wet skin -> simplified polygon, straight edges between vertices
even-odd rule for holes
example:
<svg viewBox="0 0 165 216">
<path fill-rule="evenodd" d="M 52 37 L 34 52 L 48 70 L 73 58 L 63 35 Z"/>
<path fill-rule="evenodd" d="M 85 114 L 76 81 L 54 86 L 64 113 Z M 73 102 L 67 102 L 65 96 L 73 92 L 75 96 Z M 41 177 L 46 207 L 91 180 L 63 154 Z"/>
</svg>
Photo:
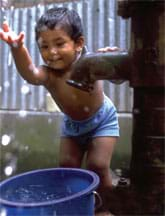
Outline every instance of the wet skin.
<svg viewBox="0 0 165 216">
<path fill-rule="evenodd" d="M 37 67 L 33 64 L 32 60 L 26 48 L 22 43 L 23 37 L 21 33 L 16 39 L 16 35 L 12 37 L 11 31 L 6 23 L 3 27 L 5 33 L 0 32 L 0 37 L 11 45 L 12 53 L 18 70 L 22 77 L 30 83 L 36 85 L 41 85 L 45 86 L 52 96 L 62 111 L 68 115 L 72 118 L 76 120 L 81 120 L 85 119 L 89 117 L 97 111 L 101 105 L 103 100 L 103 90 L 101 81 L 97 81 L 94 85 L 94 89 L 90 92 L 85 92 L 75 88 L 67 84 L 66 81 L 70 78 L 72 70 L 72 66 L 76 60 L 79 51 L 83 48 L 84 44 L 84 38 L 80 37 L 76 42 L 70 38 L 70 36 L 63 30 L 59 28 L 56 28 L 52 30 L 48 29 L 40 32 L 37 42 L 39 49 L 41 55 L 46 65 Z M 19 46 L 12 46 L 16 40 Z"/>
<path fill-rule="evenodd" d="M 97 111 L 101 104 L 103 99 L 101 83 L 97 82 L 93 91 L 90 92 L 90 93 L 79 90 L 66 84 L 66 81 L 70 78 L 72 65 L 76 59 L 77 52 L 83 45 L 83 37 L 75 43 L 62 29 L 56 29 L 54 30 L 49 30 L 41 32 L 39 38 L 39 43 L 38 43 L 41 55 L 43 59 L 47 64 L 49 68 L 45 70 L 48 75 L 48 79 L 45 83 L 45 86 L 51 94 L 63 112 L 70 116 L 74 119 L 79 120 L 87 118 Z"/>
</svg>

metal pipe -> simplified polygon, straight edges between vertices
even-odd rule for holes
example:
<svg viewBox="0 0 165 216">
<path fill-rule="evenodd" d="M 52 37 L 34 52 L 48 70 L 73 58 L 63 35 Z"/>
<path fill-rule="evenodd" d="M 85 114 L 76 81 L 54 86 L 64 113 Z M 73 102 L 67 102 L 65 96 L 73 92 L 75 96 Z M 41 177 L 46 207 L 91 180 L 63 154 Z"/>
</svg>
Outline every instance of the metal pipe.
<svg viewBox="0 0 165 216">
<path fill-rule="evenodd" d="M 72 70 L 72 74 L 70 80 L 67 80 L 67 83 L 82 90 L 89 91 L 93 89 L 93 85 L 96 80 L 108 80 L 117 84 L 129 79 L 130 75 L 131 67 L 131 60 L 128 53 L 126 52 L 120 52 L 116 51 L 118 52 L 100 53 L 95 53 L 84 55 L 75 63 Z"/>
</svg>

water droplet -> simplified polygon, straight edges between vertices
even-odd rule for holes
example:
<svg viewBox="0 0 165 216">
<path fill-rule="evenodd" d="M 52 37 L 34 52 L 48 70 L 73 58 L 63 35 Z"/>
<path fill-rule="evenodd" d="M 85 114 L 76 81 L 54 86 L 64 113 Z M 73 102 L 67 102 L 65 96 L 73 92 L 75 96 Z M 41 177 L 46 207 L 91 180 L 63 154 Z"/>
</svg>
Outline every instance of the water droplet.
<svg viewBox="0 0 165 216">
<path fill-rule="evenodd" d="M 6 176 L 10 176 L 13 172 L 13 170 L 12 166 L 6 166 L 4 170 L 4 172 Z"/>
<path fill-rule="evenodd" d="M 97 124 L 99 122 L 99 118 L 97 117 L 98 118 L 94 119 L 94 123 Z"/>
<path fill-rule="evenodd" d="M 5 134 L 1 137 L 1 141 L 2 145 L 6 146 L 10 143 L 11 139 L 11 137 L 9 135 Z"/>
<path fill-rule="evenodd" d="M 108 18 L 108 22 L 114 22 L 114 19 L 110 18 Z"/>
<path fill-rule="evenodd" d="M 40 71 L 35 67 L 36 66 L 32 64 L 30 65 L 29 66 L 29 70 L 30 70 L 35 74 L 36 74 Z"/>
<path fill-rule="evenodd" d="M 11 87 L 10 86 L 10 85 L 9 81 L 5 81 L 4 83 L 4 87 L 7 88 Z"/>
<path fill-rule="evenodd" d="M 29 70 L 33 71 L 34 67 L 33 63 L 32 65 L 31 63 L 28 68 L 29 68 Z"/>
<path fill-rule="evenodd" d="M 12 45 L 14 48 L 18 48 L 18 43 L 17 42 L 13 42 Z"/>
<path fill-rule="evenodd" d="M 0 216 L 7 216 L 7 212 L 5 208 L 1 208 L 0 211 Z"/>
<path fill-rule="evenodd" d="M 5 16 L 3 16 L 3 21 L 7 21 L 7 17 Z M 7 2 L 7 0 L 3 0 L 6 2 Z"/>
<path fill-rule="evenodd" d="M 2 86 L 0 86 L 0 94 L 2 91 Z"/>
<path fill-rule="evenodd" d="M 26 94 L 25 95 L 29 93 L 30 93 L 30 89 L 29 86 L 25 85 L 24 84 L 21 88 L 21 90 L 22 94 Z"/>
<path fill-rule="evenodd" d="M 48 120 L 48 124 L 51 124 L 52 123 L 52 119 L 50 117 Z"/>
<path fill-rule="evenodd" d="M 14 6 L 12 4 L 11 9 L 12 10 L 14 10 Z"/>
<path fill-rule="evenodd" d="M 35 70 L 33 72 L 34 74 L 38 74 L 39 72 L 39 71 L 36 67 Z"/>
<path fill-rule="evenodd" d="M 19 112 L 19 116 L 24 118 L 25 117 L 27 116 L 27 111 L 25 110 L 20 110 Z"/>
<path fill-rule="evenodd" d="M 39 46 L 41 46 L 43 41 L 44 40 L 40 37 L 37 42 Z"/>
<path fill-rule="evenodd" d="M 49 28 L 45 25 L 41 27 L 40 30 L 41 31 L 47 31 L 48 29 Z"/>
<path fill-rule="evenodd" d="M 84 109 L 85 112 L 89 112 L 90 110 L 88 106 L 85 106 Z"/>
<path fill-rule="evenodd" d="M 29 149 L 29 146 L 25 146 L 24 149 L 26 151 L 30 150 Z"/>
</svg>

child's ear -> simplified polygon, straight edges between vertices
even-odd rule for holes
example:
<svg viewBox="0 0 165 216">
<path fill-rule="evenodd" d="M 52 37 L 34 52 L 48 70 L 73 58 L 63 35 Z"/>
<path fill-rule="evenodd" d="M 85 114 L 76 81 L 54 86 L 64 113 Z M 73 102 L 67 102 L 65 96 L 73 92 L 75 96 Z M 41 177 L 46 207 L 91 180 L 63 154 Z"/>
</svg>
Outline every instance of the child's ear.
<svg viewBox="0 0 165 216">
<path fill-rule="evenodd" d="M 85 40 L 83 36 L 81 36 L 77 39 L 76 44 L 76 49 L 79 53 L 81 51 L 84 46 Z"/>
</svg>

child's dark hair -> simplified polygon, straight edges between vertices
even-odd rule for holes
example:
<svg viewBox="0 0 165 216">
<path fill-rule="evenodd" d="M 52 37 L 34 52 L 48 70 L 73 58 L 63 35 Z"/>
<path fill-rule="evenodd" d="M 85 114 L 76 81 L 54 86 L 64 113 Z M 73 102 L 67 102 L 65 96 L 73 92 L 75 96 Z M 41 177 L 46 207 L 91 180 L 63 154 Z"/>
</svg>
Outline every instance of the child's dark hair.
<svg viewBox="0 0 165 216">
<path fill-rule="evenodd" d="M 83 35 L 83 30 L 81 20 L 78 14 L 75 10 L 73 10 L 63 7 L 55 7 L 48 10 L 41 16 L 36 25 L 35 30 L 36 36 L 36 40 L 38 39 L 40 32 L 46 30 L 47 28 L 51 30 L 55 29 L 57 26 L 61 28 L 65 31 L 66 31 L 69 36 L 75 41 L 81 36 Z"/>
</svg>

